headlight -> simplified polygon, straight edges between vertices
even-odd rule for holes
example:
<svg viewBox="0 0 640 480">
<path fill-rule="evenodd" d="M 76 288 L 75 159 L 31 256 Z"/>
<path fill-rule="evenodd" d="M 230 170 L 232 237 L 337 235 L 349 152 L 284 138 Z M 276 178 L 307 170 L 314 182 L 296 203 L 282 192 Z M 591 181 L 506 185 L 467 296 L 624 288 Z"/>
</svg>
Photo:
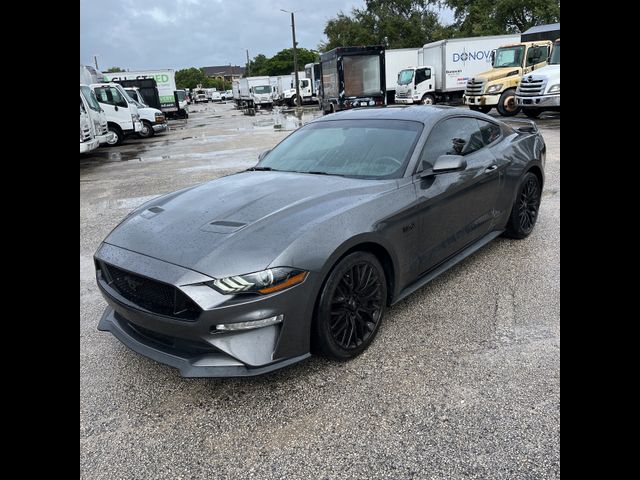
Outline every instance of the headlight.
<svg viewBox="0 0 640 480">
<path fill-rule="evenodd" d="M 560 84 L 555 84 L 550 87 L 548 91 L 549 94 L 556 93 L 560 93 Z"/>
<path fill-rule="evenodd" d="M 486 94 L 493 94 L 499 92 L 502 88 L 503 84 L 498 84 L 488 87 Z"/>
<path fill-rule="evenodd" d="M 164 123 L 165 119 L 164 115 L 162 114 L 155 114 L 155 122 L 158 123 Z"/>
<path fill-rule="evenodd" d="M 205 283 L 223 294 L 254 293 L 267 294 L 283 290 L 303 282 L 309 272 L 288 267 L 278 267 L 254 273 L 223 278 Z"/>
</svg>

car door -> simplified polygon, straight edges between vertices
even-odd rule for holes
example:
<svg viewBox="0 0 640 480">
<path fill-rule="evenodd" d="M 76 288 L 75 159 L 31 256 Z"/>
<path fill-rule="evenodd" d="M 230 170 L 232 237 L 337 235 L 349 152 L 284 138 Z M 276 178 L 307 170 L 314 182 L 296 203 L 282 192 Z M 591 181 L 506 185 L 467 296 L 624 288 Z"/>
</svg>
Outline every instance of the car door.
<svg viewBox="0 0 640 480">
<path fill-rule="evenodd" d="M 133 130 L 134 127 L 127 101 L 117 89 L 113 87 L 105 85 L 106 86 L 98 86 L 94 88 L 94 92 L 107 117 L 108 121 L 113 122 L 118 124 L 122 130 Z"/>
<path fill-rule="evenodd" d="M 488 233 L 492 228 L 495 215 L 495 206 L 498 196 L 501 174 L 493 154 L 486 141 L 487 135 L 481 131 L 477 119 L 469 117 L 453 117 L 442 120 L 432 129 L 420 155 L 417 171 L 414 180 L 418 202 L 418 212 L 420 228 L 420 263 L 422 272 L 424 273 Z M 445 154 L 462 155 L 468 164 L 463 170 L 426 175 L 421 173 L 431 169 L 438 157 Z"/>
</svg>

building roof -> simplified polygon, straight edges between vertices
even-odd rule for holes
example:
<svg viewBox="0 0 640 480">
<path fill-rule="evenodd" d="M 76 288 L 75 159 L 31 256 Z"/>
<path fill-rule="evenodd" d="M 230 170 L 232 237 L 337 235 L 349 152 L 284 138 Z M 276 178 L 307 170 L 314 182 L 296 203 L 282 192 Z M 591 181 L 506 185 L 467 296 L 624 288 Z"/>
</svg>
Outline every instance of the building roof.
<svg viewBox="0 0 640 480">
<path fill-rule="evenodd" d="M 538 25 L 530 28 L 524 32 L 521 33 L 525 34 L 529 34 L 545 32 L 560 30 L 560 23 L 554 23 L 552 24 Z"/>
<path fill-rule="evenodd" d="M 239 75 L 243 75 L 246 67 L 242 67 L 235 65 L 220 65 L 218 66 L 213 66 L 203 67 L 203 70 L 206 76 L 230 75 L 232 74 Z"/>
</svg>

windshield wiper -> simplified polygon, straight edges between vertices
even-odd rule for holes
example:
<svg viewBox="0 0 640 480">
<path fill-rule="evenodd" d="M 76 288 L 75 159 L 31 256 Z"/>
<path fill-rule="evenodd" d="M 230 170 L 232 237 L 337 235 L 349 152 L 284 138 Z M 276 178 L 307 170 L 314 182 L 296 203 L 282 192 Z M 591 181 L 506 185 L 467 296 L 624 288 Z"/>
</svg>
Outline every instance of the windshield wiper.
<svg viewBox="0 0 640 480">
<path fill-rule="evenodd" d="M 257 167 L 252 167 L 246 170 L 247 171 L 279 171 L 272 169 L 274 168 L 261 166 L 255 166 Z"/>
</svg>

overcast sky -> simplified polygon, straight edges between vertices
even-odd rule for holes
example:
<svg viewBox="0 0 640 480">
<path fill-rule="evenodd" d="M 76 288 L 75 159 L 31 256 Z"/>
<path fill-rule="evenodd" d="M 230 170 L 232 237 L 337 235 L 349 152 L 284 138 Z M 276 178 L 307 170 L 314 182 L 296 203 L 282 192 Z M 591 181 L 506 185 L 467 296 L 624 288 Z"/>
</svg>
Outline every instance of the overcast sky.
<svg viewBox="0 0 640 480">
<path fill-rule="evenodd" d="M 326 39 L 323 33 L 326 22 L 340 11 L 349 13 L 353 7 L 364 7 L 364 1 L 344 0 L 295 1 L 289 0 L 80 0 L 80 64 L 93 64 L 93 55 L 98 55 L 98 64 L 101 70 L 116 66 L 128 69 L 182 68 L 232 64 L 245 65 L 247 48 L 251 58 L 260 53 L 270 57 L 279 51 L 292 45 L 290 22 L 290 15 L 280 12 L 280 8 L 295 12 L 296 34 L 299 48 L 316 49 L 319 43 Z M 441 14 L 441 21 L 449 24 L 453 18 L 451 12 L 444 10 Z"/>
</svg>

